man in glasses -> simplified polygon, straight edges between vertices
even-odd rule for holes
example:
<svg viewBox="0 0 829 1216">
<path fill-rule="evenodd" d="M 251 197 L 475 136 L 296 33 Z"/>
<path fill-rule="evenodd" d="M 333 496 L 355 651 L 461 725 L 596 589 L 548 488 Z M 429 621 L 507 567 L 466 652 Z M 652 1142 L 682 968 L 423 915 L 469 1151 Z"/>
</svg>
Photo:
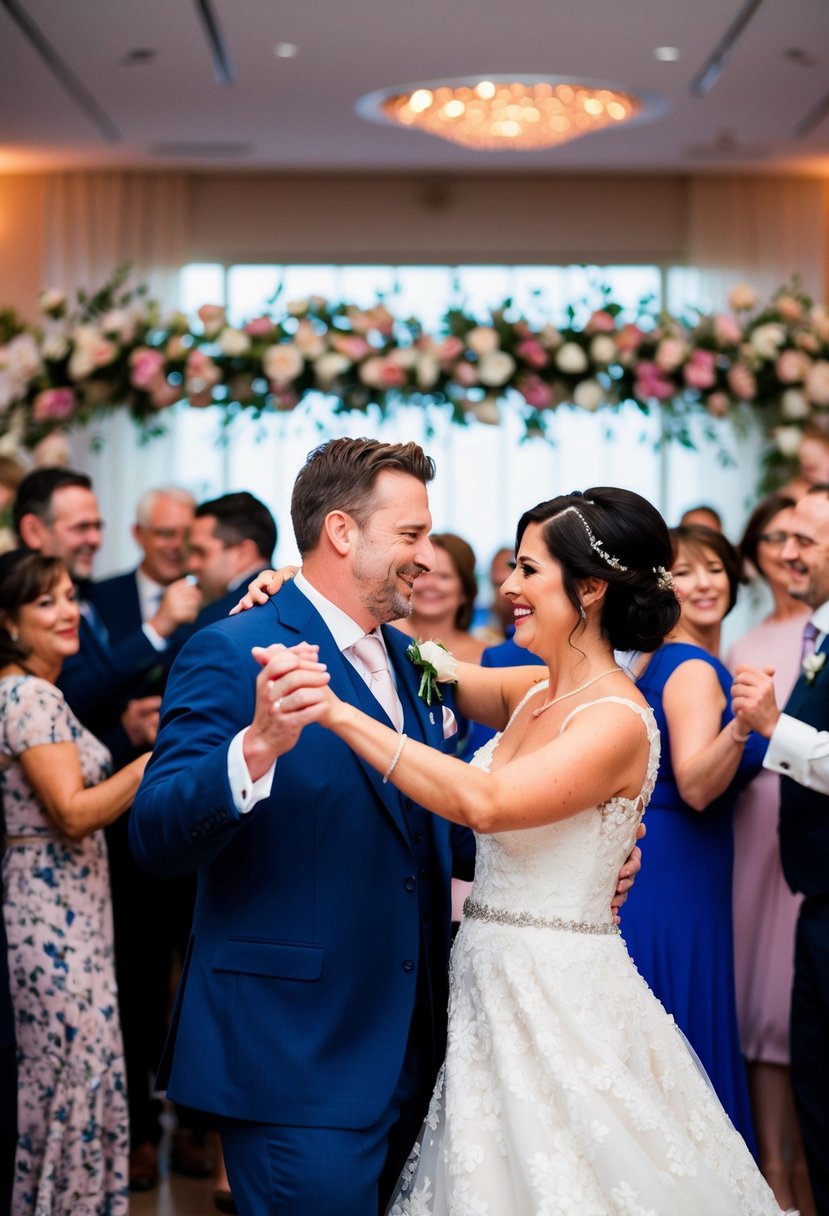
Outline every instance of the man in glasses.
<svg viewBox="0 0 829 1216">
<path fill-rule="evenodd" d="M 829 1124 L 829 668 L 829 482 L 814 485 L 794 508 L 790 534 L 781 543 L 781 559 L 788 563 L 791 575 L 789 594 L 812 609 L 804 629 L 801 674 L 782 713 L 776 703 L 770 670 L 738 665 L 732 691 L 733 708 L 750 727 L 770 740 L 764 766 L 781 775 L 780 843 L 783 871 L 790 888 L 805 895 L 798 919 L 791 1021 L 791 1076 L 818 1213 L 829 1213 L 829 1156 L 826 1151 L 826 1128 Z"/>
</svg>

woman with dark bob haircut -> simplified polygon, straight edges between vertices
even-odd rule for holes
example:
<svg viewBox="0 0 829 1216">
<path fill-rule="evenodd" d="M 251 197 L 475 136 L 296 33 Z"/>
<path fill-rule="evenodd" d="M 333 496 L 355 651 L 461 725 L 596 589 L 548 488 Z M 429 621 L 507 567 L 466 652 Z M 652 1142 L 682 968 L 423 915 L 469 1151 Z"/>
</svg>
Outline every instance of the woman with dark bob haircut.
<svg viewBox="0 0 829 1216">
<path fill-rule="evenodd" d="M 730 706 L 731 674 L 719 659 L 721 624 L 736 602 L 741 570 L 740 556 L 725 536 L 704 526 L 690 525 L 672 530 L 672 575 L 681 607 L 680 623 L 646 664 L 638 664 L 638 685 L 655 715 L 662 739 L 662 758 L 648 816 L 648 861 L 625 919 L 625 937 L 637 968 L 689 1039 L 734 1125 L 752 1146 L 754 1138 L 736 1015 L 732 916 L 733 814 L 738 791 L 759 771 L 767 743 L 736 722 Z M 702 894 L 699 898 L 681 898 L 690 873 Z"/>
<path fill-rule="evenodd" d="M 322 668 L 311 676 L 300 670 L 274 681 L 275 711 L 329 728 L 416 804 L 475 831 L 478 852 L 474 885 L 452 953 L 448 1050 L 424 1128 L 387 1211 L 392 1216 L 460 1212 L 525 1213 L 558 1210 L 593 1212 L 655 1211 L 684 1216 L 727 1212 L 779 1216 L 773 1197 L 666 1012 L 637 973 L 610 911 L 620 866 L 631 850 L 655 781 L 659 756 L 659 733 L 644 697 L 616 661 L 613 649 L 654 651 L 677 623 L 679 610 L 668 568 L 671 542 L 660 514 L 635 492 L 599 487 L 546 501 L 524 515 L 518 525 L 516 567 L 501 590 L 513 602 L 517 642 L 545 660 L 547 675 L 533 667 L 486 669 L 473 664 L 441 664 L 437 679 L 455 679 L 458 709 L 500 732 L 468 764 L 412 740 L 332 695 Z M 685 864 L 675 893 L 687 888 L 691 873 Z"/>
<path fill-rule="evenodd" d="M 18 1131 L 12 1211 L 18 1216 L 89 1212 L 118 1216 L 127 1212 L 128 1134 L 124 1068 L 115 977 L 109 879 L 103 828 L 129 809 L 148 757 L 141 757 L 112 776 L 109 752 L 77 721 L 56 685 L 64 659 L 78 652 L 79 610 L 71 577 L 60 560 L 19 548 L 0 557 L 0 788 L 4 822 L 3 909 L 18 1052 Z"/>
</svg>

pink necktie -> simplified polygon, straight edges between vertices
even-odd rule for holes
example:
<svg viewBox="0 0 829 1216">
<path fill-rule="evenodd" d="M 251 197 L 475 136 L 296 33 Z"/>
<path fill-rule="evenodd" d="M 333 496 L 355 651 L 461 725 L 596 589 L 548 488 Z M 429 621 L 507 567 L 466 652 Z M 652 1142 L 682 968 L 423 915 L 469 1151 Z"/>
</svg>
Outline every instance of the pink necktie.
<svg viewBox="0 0 829 1216">
<path fill-rule="evenodd" d="M 804 627 L 801 654 L 801 665 L 806 658 L 814 653 L 816 648 L 816 641 L 819 631 L 817 627 L 809 620 Z"/>
<path fill-rule="evenodd" d="M 397 730 L 401 731 L 403 724 L 402 708 L 389 669 L 386 653 L 382 643 L 376 636 L 367 635 L 350 647 L 369 674 L 368 685 L 369 689 L 385 711 Z"/>
</svg>

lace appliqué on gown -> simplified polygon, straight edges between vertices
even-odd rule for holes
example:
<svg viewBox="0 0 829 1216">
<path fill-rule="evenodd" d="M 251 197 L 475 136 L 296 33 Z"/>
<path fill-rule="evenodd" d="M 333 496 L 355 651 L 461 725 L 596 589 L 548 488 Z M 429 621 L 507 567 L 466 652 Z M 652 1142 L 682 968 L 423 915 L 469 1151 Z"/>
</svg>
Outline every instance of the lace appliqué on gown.
<svg viewBox="0 0 829 1216">
<path fill-rule="evenodd" d="M 629 853 L 658 769 L 659 737 L 650 711 L 620 697 L 600 699 L 625 705 L 642 717 L 650 742 L 648 772 L 639 798 L 619 799 L 542 828 L 479 837 L 473 901 L 487 912 L 464 919 L 452 952 L 448 1047 L 424 1127 L 400 1180 L 387 1216 L 779 1216 L 773 1196 L 689 1053 L 677 1028 L 637 973 L 620 936 L 606 931 L 618 870 Z M 472 763 L 488 770 L 500 735 L 479 750 Z M 588 931 L 547 927 L 541 920 L 597 927 Z M 594 702 L 577 707 L 564 721 L 589 708 Z"/>
</svg>

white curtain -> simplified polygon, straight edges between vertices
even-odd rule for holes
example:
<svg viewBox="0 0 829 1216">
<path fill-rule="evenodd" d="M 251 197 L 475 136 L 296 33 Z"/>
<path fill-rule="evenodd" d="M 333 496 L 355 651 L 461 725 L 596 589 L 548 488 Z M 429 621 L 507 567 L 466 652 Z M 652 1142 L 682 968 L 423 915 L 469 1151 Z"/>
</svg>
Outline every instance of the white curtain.
<svg viewBox="0 0 829 1216">
<path fill-rule="evenodd" d="M 184 173 L 82 172 L 51 175 L 47 180 L 45 193 L 46 229 L 43 284 L 59 287 L 73 295 L 80 288 L 89 293 L 103 285 L 117 267 L 129 262 L 133 268 L 128 285 L 146 284 L 151 297 L 159 302 L 165 314 L 178 304 L 178 277 L 187 256 L 190 218 L 189 177 Z M 92 475 L 107 526 L 107 538 L 97 563 L 99 572 L 125 565 L 124 540 L 134 519 L 135 503 L 148 485 L 166 484 L 172 480 L 175 454 L 167 443 L 139 450 L 135 428 L 124 414 L 102 419 L 72 437 L 71 465 Z"/>
<path fill-rule="evenodd" d="M 738 282 L 750 282 L 764 301 L 797 273 L 805 290 L 817 301 L 824 301 L 827 296 L 829 261 L 829 190 L 823 180 L 791 178 L 696 177 L 690 180 L 688 258 L 689 267 L 699 272 L 699 302 L 703 308 L 723 308 L 729 288 Z"/>
</svg>

